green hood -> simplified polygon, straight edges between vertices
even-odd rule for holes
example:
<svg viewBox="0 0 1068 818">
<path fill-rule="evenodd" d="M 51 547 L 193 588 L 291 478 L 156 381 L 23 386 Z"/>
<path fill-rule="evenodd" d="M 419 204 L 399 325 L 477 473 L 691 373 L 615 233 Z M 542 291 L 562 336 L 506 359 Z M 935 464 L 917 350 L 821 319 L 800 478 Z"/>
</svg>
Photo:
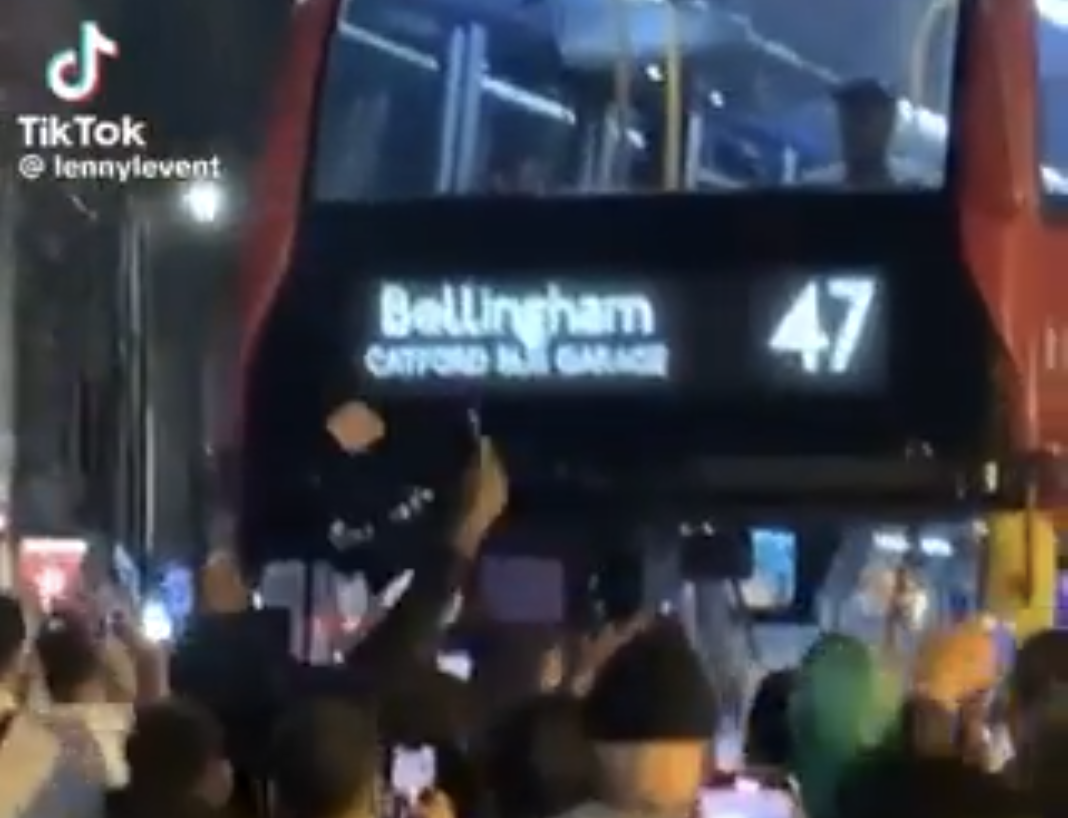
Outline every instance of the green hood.
<svg viewBox="0 0 1068 818">
<path fill-rule="evenodd" d="M 809 818 L 834 818 L 834 799 L 843 772 L 863 751 L 883 743 L 897 725 L 902 696 L 899 682 L 865 643 L 849 637 L 833 635 L 821 638 L 809 652 L 801 666 L 797 687 L 791 701 L 790 719 L 795 755 L 792 769 L 800 784 L 806 813 Z"/>
</svg>

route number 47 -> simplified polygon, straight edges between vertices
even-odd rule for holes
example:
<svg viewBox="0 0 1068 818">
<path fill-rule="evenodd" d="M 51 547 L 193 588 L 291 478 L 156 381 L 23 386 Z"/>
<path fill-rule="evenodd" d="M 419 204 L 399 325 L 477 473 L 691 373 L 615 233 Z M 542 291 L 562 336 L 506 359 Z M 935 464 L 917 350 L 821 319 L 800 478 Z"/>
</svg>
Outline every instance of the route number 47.
<svg viewBox="0 0 1068 818">
<path fill-rule="evenodd" d="M 859 344 L 865 333 L 877 294 L 877 283 L 873 278 L 841 276 L 817 279 L 808 282 L 791 300 L 773 330 L 768 345 L 776 355 L 796 357 L 805 373 L 815 375 L 842 375 L 853 371 Z"/>
</svg>

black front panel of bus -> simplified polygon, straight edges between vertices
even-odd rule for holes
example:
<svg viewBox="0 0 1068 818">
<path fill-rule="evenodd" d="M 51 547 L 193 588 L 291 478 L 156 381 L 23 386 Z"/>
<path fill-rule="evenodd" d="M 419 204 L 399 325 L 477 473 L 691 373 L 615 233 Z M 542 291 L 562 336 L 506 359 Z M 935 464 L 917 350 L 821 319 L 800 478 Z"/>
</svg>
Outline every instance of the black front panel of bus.
<svg viewBox="0 0 1068 818">
<path fill-rule="evenodd" d="M 314 208 L 302 226 L 294 269 L 271 329 L 289 338 L 278 348 L 301 349 L 301 377 L 315 379 L 322 406 L 355 393 L 404 408 L 428 401 L 477 406 L 494 426 L 516 437 L 542 435 L 591 447 L 618 445 L 621 434 L 655 448 L 755 454 L 837 453 L 895 455 L 918 441 L 961 457 L 986 452 L 996 442 L 1001 421 L 994 379 L 1000 348 L 972 281 L 958 258 L 952 210 L 942 195 L 738 197 L 702 200 L 685 197 L 606 202 L 498 201 Z"/>
</svg>

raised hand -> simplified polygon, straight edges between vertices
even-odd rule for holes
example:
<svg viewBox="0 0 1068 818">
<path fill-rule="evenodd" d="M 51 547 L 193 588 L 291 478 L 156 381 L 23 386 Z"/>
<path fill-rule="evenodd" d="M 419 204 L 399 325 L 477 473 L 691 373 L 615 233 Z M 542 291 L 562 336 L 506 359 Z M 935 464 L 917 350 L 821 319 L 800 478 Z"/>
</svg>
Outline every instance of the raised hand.
<svg viewBox="0 0 1068 818">
<path fill-rule="evenodd" d="M 451 800 L 444 792 L 434 789 L 420 794 L 412 808 L 412 814 L 414 818 L 456 818 L 456 813 Z"/>
<path fill-rule="evenodd" d="M 641 613 L 622 623 L 608 625 L 595 636 L 583 641 L 570 685 L 571 691 L 577 695 L 585 695 L 593 684 L 599 671 L 611 658 L 615 653 L 648 627 L 653 618 L 645 613 Z"/>
<path fill-rule="evenodd" d="M 484 436 L 480 439 L 476 457 L 463 476 L 456 527 L 453 537 L 453 545 L 463 556 L 472 557 L 476 554 L 490 528 L 502 514 L 507 506 L 509 489 L 507 475 L 491 440 Z"/>
<path fill-rule="evenodd" d="M 251 601 L 251 593 L 246 584 L 242 572 L 235 556 L 227 551 L 218 551 L 211 555 L 200 572 L 199 607 L 203 613 L 213 614 L 239 613 L 248 609 Z"/>
</svg>

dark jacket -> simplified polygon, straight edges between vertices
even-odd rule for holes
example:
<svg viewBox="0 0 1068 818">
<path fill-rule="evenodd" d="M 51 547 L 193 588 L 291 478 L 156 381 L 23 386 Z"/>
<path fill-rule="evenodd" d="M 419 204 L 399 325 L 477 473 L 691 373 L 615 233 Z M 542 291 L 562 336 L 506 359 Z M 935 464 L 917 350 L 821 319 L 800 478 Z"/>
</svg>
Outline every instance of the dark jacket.
<svg viewBox="0 0 1068 818">
<path fill-rule="evenodd" d="M 382 702 L 392 713 L 383 713 L 383 725 L 388 735 L 391 722 L 408 720 L 414 701 L 447 701 L 449 714 L 461 709 L 462 690 L 433 668 L 442 615 L 464 579 L 468 565 L 450 549 L 441 546 L 416 567 L 408 590 L 381 622 L 352 649 L 342 666 L 310 667 L 290 656 L 287 639 L 278 637 L 274 628 L 258 627 L 253 620 L 260 612 L 195 621 L 173 656 L 171 682 L 174 693 L 194 699 L 210 709 L 225 726 L 230 757 L 237 768 L 255 774 L 262 771 L 269 735 L 279 714 L 296 697 L 324 695 Z M 440 714 L 439 710 L 424 703 L 413 711 Z M 239 616 L 249 620 L 244 625 L 236 621 Z"/>
<path fill-rule="evenodd" d="M 144 793 L 136 793 L 127 789 L 120 789 L 107 793 L 104 814 L 105 818 L 231 818 L 196 798 L 176 799 L 159 796 L 154 797 Z"/>
</svg>

